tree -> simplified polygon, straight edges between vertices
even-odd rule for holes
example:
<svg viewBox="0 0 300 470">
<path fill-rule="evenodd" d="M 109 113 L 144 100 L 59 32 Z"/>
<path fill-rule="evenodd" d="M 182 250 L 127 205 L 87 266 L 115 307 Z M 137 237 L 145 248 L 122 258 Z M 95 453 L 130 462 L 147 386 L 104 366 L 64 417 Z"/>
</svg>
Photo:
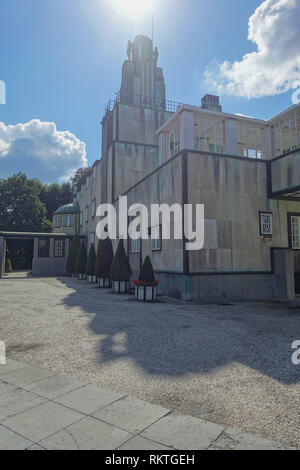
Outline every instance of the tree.
<svg viewBox="0 0 300 470">
<path fill-rule="evenodd" d="M 114 255 L 113 254 L 113 248 L 111 239 L 108 238 L 104 240 L 99 240 L 97 252 L 96 263 L 96 274 L 97 278 L 104 278 L 109 279 L 110 277 L 112 264 Z"/>
<path fill-rule="evenodd" d="M 96 254 L 94 246 L 94 244 L 91 244 L 89 252 L 88 257 L 86 268 L 86 274 L 89 276 L 95 276 L 96 258 Z"/>
<path fill-rule="evenodd" d="M 67 261 L 67 272 L 68 274 L 72 274 L 76 272 L 76 264 L 77 254 L 79 250 L 80 246 L 80 238 L 76 236 L 77 237 L 74 237 L 71 243 L 71 244 Z"/>
<path fill-rule="evenodd" d="M 81 241 L 79 250 L 77 255 L 76 264 L 76 274 L 85 274 L 86 272 L 87 258 L 85 242 L 83 241 Z"/>
<path fill-rule="evenodd" d="M 19 173 L 7 179 L 0 179 L 0 230 L 10 231 L 49 232 L 53 229 L 51 223 L 47 218 L 47 211 L 45 206 L 41 201 L 39 197 L 42 185 L 37 179 L 28 179 L 25 174 Z"/>
<path fill-rule="evenodd" d="M 124 240 L 120 240 L 117 249 L 115 256 L 113 260 L 111 271 L 111 279 L 114 281 L 129 281 L 132 275 L 132 272 L 127 255 L 124 248 L 123 241 Z"/>
<path fill-rule="evenodd" d="M 92 171 L 90 167 L 85 167 L 87 168 L 79 168 L 75 173 L 71 179 L 72 184 L 77 187 L 78 192 L 79 191 L 83 183 L 86 178 L 91 172 Z"/>
<path fill-rule="evenodd" d="M 47 185 L 42 186 L 40 193 L 40 200 L 45 204 L 47 212 L 47 218 L 51 221 L 55 211 L 60 207 L 72 202 L 73 197 L 71 183 L 64 183 L 61 185 L 54 183 L 53 184 Z"/>
<path fill-rule="evenodd" d="M 145 259 L 140 272 L 139 279 L 139 280 L 144 282 L 145 283 L 150 285 L 155 283 L 155 277 L 153 267 L 149 256 L 148 255 Z"/>
</svg>

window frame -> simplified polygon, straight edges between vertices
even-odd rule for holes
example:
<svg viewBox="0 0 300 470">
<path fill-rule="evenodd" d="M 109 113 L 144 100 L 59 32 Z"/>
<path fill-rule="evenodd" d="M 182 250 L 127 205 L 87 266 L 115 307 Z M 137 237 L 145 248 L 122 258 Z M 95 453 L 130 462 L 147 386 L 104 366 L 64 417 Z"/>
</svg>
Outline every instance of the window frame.
<svg viewBox="0 0 300 470">
<path fill-rule="evenodd" d="M 260 211 L 259 214 L 259 222 L 260 232 L 260 236 L 265 237 L 269 237 L 269 238 L 273 237 L 273 212 L 265 211 Z M 262 216 L 265 215 L 271 216 L 271 233 L 264 233 L 263 231 Z"/>
<path fill-rule="evenodd" d="M 289 248 L 294 251 L 300 251 L 300 213 L 288 213 L 288 234 L 289 244 Z M 299 248 L 294 248 L 293 245 L 293 239 L 292 220 L 294 218 L 298 218 L 299 220 Z"/>
<path fill-rule="evenodd" d="M 50 239 L 48 238 L 39 238 L 38 241 L 38 258 L 43 258 L 45 259 L 50 258 Z M 41 251 L 40 242 L 47 242 L 48 249 L 47 251 L 47 255 L 45 255 L 41 254 Z"/>
<path fill-rule="evenodd" d="M 152 239 L 152 235 L 151 230 L 150 228 L 150 241 L 151 251 L 154 252 L 161 252 L 162 250 L 162 225 L 161 223 L 158 227 L 159 227 L 159 238 L 155 239 Z M 159 241 L 159 246 L 157 245 L 158 243 Z M 156 228 L 158 228 L 157 227 L 153 227 Z"/>
<path fill-rule="evenodd" d="M 64 258 L 65 256 L 65 240 L 63 239 L 57 239 L 57 238 L 53 240 L 53 258 Z M 56 244 L 57 242 L 61 242 L 61 247 L 58 252 L 62 254 L 56 254 Z"/>
</svg>

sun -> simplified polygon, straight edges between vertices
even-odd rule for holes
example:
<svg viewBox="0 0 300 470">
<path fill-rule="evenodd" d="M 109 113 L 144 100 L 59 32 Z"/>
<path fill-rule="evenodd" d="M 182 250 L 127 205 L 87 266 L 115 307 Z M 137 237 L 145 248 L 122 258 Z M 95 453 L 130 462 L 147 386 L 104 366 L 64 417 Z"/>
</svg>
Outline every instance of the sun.
<svg viewBox="0 0 300 470">
<path fill-rule="evenodd" d="M 139 20 L 143 18 L 148 15 L 152 14 L 154 9 L 155 3 L 156 0 L 111 0 L 112 5 L 117 12 L 123 16 L 125 16 L 129 19 L 135 20 Z"/>
</svg>

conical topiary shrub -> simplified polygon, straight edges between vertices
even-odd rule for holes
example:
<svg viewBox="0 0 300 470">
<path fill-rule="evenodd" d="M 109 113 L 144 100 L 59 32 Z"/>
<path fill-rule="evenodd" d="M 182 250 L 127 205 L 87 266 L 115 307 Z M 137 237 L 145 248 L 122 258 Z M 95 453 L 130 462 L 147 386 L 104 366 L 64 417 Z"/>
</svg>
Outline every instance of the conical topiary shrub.
<svg viewBox="0 0 300 470">
<path fill-rule="evenodd" d="M 11 262 L 12 261 L 8 258 L 6 258 L 5 261 L 5 273 L 7 273 L 8 274 L 13 272 Z"/>
<path fill-rule="evenodd" d="M 79 279 L 81 280 L 85 278 L 87 261 L 86 249 L 85 242 L 81 240 L 80 246 L 77 257 L 76 264 L 76 272 L 78 276 Z"/>
<path fill-rule="evenodd" d="M 98 282 L 99 287 L 111 287 L 111 282 L 110 277 L 112 264 L 114 255 L 113 254 L 113 248 L 111 239 L 108 238 L 104 240 L 99 240 L 97 252 L 96 263 L 96 275 Z"/>
<path fill-rule="evenodd" d="M 96 282 L 95 270 L 96 266 L 96 254 L 94 246 L 94 244 L 91 244 L 88 256 L 87 264 L 86 269 L 87 279 L 89 283 L 93 283 Z"/>
<path fill-rule="evenodd" d="M 153 267 L 149 256 L 147 256 L 142 266 L 139 276 L 139 280 L 134 280 L 133 283 L 135 286 L 135 296 L 136 300 L 151 302 L 157 300 L 157 285 L 160 283 L 155 278 Z"/>
<path fill-rule="evenodd" d="M 139 277 L 139 280 L 145 283 L 150 284 L 154 284 L 155 280 L 155 277 L 153 267 L 149 256 L 147 256 L 142 266 Z"/>
<path fill-rule="evenodd" d="M 80 238 L 77 236 L 73 238 L 70 247 L 67 262 L 67 266 L 66 268 L 67 274 L 73 275 L 76 274 L 76 265 L 77 255 L 79 251 L 80 245 Z"/>
<path fill-rule="evenodd" d="M 118 245 L 117 250 L 112 263 L 111 272 L 111 278 L 113 286 L 113 293 L 125 293 L 129 291 L 129 282 L 132 275 L 132 272 L 127 255 L 124 248 L 123 241 L 124 240 L 120 240 Z"/>
</svg>

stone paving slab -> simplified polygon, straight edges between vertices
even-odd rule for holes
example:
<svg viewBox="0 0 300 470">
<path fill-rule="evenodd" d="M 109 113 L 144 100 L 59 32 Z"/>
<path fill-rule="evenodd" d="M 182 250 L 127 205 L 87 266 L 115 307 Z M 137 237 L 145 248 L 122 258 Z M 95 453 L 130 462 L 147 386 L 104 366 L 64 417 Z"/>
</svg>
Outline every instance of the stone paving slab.
<svg viewBox="0 0 300 470">
<path fill-rule="evenodd" d="M 170 413 L 170 411 L 160 406 L 150 404 L 132 397 L 126 397 L 108 406 L 93 414 L 93 416 L 106 422 L 120 427 L 135 434 L 140 432 L 164 416 Z"/>
<path fill-rule="evenodd" d="M 170 415 L 163 418 L 159 421 L 151 426 L 142 433 L 142 436 L 159 442 L 167 446 L 182 450 L 204 450 L 210 447 L 222 433 L 225 429 L 224 427 L 195 418 L 188 416 Z"/>
<path fill-rule="evenodd" d="M 40 382 L 24 386 L 24 389 L 29 390 L 33 393 L 52 400 L 82 387 L 89 382 L 82 382 L 77 379 L 65 376 L 58 375 L 54 375 L 45 379 Z"/>
<path fill-rule="evenodd" d="M 81 414 L 52 402 L 47 402 L 2 421 L 2 424 L 13 431 L 36 443 L 45 438 L 63 429 L 84 417 L 85 416 Z"/>
<path fill-rule="evenodd" d="M 8 384 L 5 384 L 6 388 L 1 388 L 0 399 L 0 420 L 3 421 L 4 419 L 17 414 L 26 410 L 34 407 L 46 401 L 44 399 L 24 390 L 14 387 Z"/>
<path fill-rule="evenodd" d="M 24 450 L 33 444 L 32 443 L 32 442 L 20 436 L 1 425 L 0 426 L 0 450 Z"/>
<path fill-rule="evenodd" d="M 132 437 L 129 433 L 125 431 L 100 421 L 91 417 L 86 417 L 86 418 L 68 427 L 62 431 L 52 436 L 45 440 L 41 441 L 40 445 L 49 450 L 57 450 L 61 449 L 66 450 L 107 450 L 116 449 Z"/>
<path fill-rule="evenodd" d="M 171 448 L 150 440 L 139 436 L 135 436 L 120 447 L 119 446 L 118 450 L 130 451 L 147 450 L 151 451 L 158 450 L 175 450 Z"/>
<path fill-rule="evenodd" d="M 214 450 L 267 450 L 288 449 L 283 445 L 229 428 L 188 416 L 177 415 L 162 407 L 150 404 L 132 397 L 111 391 L 67 377 L 63 377 L 32 366 L 19 365 L 15 361 L 8 364 L 13 370 L 0 376 L 0 450 L 19 450 L 23 449 L 34 450 L 54 449 L 69 450 L 77 449 L 88 450 L 201 450 L 205 449 Z M 6 382 L 9 376 L 15 384 L 23 384 L 29 391 Z M 56 397 L 57 393 L 65 392 L 71 388 L 73 390 Z M 36 378 L 40 379 L 32 383 Z"/>
<path fill-rule="evenodd" d="M 53 375 L 53 372 L 47 371 L 47 370 L 32 366 L 28 365 L 25 367 L 23 367 L 18 370 L 14 370 L 13 372 L 5 373 L 1 375 L 1 380 L 2 380 L 16 386 L 25 388 L 23 387 L 40 381 Z"/>
<path fill-rule="evenodd" d="M 4 365 L 0 365 L 0 378 L 1 376 L 1 379 L 3 374 L 7 374 L 11 372 L 13 372 L 20 369 L 24 367 L 28 367 L 28 364 L 23 363 L 12 359 L 7 359 L 6 364 Z"/>
<path fill-rule="evenodd" d="M 60 398 L 55 399 L 55 402 L 73 409 L 79 412 L 89 415 L 114 402 L 127 395 L 111 391 L 110 391 L 92 384 L 88 384 L 88 385 L 59 397 Z"/>
</svg>

